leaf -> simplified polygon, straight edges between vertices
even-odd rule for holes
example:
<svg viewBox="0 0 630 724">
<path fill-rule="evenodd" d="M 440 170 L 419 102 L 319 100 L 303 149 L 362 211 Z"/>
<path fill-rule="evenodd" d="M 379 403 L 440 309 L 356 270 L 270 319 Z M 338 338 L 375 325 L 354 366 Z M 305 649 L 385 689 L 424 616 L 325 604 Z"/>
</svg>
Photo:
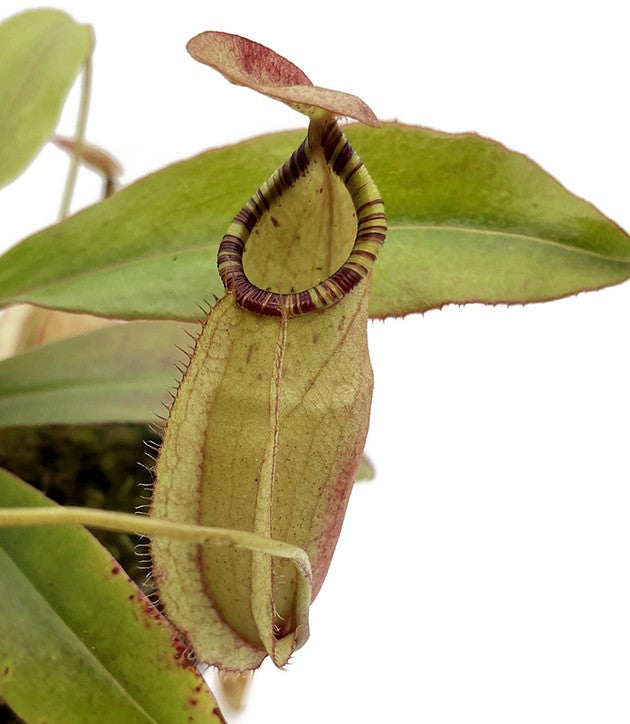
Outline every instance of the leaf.
<svg viewBox="0 0 630 724">
<path fill-rule="evenodd" d="M 374 479 L 376 474 L 372 463 L 370 459 L 364 454 L 363 456 L 357 472 L 356 479 L 357 482 L 370 481 Z"/>
<path fill-rule="evenodd" d="M 135 322 L 111 327 L 34 349 L 0 362 L 0 427 L 22 425 L 102 423 L 119 421 L 134 422 L 152 422 L 163 409 L 161 403 L 169 399 L 167 390 L 174 385 L 175 367 L 173 360 L 179 356 L 175 344 L 186 345 L 191 341 L 180 324 L 170 322 Z"/>
<path fill-rule="evenodd" d="M 118 323 L 114 320 L 90 315 L 69 313 L 57 310 L 52 310 L 30 305 L 16 305 L 7 310 L 0 318 L 0 360 L 14 355 L 32 348 L 100 329 Z"/>
<path fill-rule="evenodd" d="M 0 188 L 12 181 L 31 161 L 55 128 L 66 96 L 81 67 L 85 62 L 93 46 L 93 34 L 90 26 L 77 24 L 66 14 L 56 10 L 40 9 L 27 11 L 14 16 L 0 24 L 0 137 L 2 141 L 0 148 Z"/>
<path fill-rule="evenodd" d="M 0 694 L 19 715 L 29 721 L 45 721 L 49 724 L 68 724 L 91 721 L 118 723 L 179 721 L 223 722 L 214 699 L 195 670 L 185 666 L 182 647 L 171 643 L 172 631 L 112 558 L 85 529 L 77 526 L 58 528 L 0 529 L 0 600 L 3 604 L 0 619 Z M 48 499 L 9 473 L 0 470 L 0 507 L 55 506 Z"/>
<path fill-rule="evenodd" d="M 495 142 L 472 134 L 446 134 L 397 124 L 381 142 L 363 144 L 364 130 L 357 127 L 351 135 L 381 190 L 390 221 L 388 239 L 375 270 L 371 317 L 397 316 L 437 308 L 450 303 L 522 303 L 542 301 L 615 284 L 630 277 L 630 236 L 586 201 L 575 196 L 531 160 Z"/>
<path fill-rule="evenodd" d="M 447 134 L 416 127 L 387 123 L 379 132 L 352 125 L 346 132 L 378 185 L 387 208 L 390 232 L 374 271 L 370 314 L 379 317 L 400 315 L 466 301 L 518 303 L 545 300 L 621 282 L 630 276 L 630 241 L 627 234 L 588 203 L 571 194 L 529 159 L 489 140 L 470 134 Z M 172 318 L 190 320 L 200 317 L 197 303 L 223 291 L 214 267 L 219 241 L 242 200 L 285 159 L 302 138 L 300 132 L 285 132 L 261 137 L 177 163 L 126 188 L 107 201 L 91 207 L 64 222 L 33 235 L 0 257 L 0 305 L 28 301 L 42 305 L 121 318 Z M 278 275 L 286 256 L 278 257 Z"/>
<path fill-rule="evenodd" d="M 313 85 L 307 76 L 295 65 L 269 48 L 241 36 L 215 31 L 206 31 L 192 38 L 187 45 L 187 50 L 195 60 L 212 67 L 234 84 L 244 86 L 286 103 L 297 110 L 315 118 L 322 115 L 321 110 L 340 116 L 347 116 L 371 126 L 378 127 L 379 123 L 371 109 L 360 99 L 353 95 Z"/>
<path fill-rule="evenodd" d="M 84 143 L 80 145 L 80 160 L 87 166 L 106 177 L 110 178 L 114 181 L 122 174 L 123 170 L 120 162 L 109 153 L 101 148 L 92 144 Z M 66 151 L 71 155 L 74 153 L 76 144 L 74 140 L 63 136 L 56 135 L 51 139 L 54 144 Z"/>
</svg>

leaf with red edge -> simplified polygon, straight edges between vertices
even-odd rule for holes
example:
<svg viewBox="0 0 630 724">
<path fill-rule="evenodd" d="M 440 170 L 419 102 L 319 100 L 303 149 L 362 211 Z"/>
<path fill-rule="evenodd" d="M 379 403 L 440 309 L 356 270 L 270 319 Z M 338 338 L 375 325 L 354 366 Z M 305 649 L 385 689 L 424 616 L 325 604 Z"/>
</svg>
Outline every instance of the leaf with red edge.
<svg viewBox="0 0 630 724">
<path fill-rule="evenodd" d="M 81 526 L 45 527 L 32 528 L 0 528 L 0 696 L 26 721 L 71 724 L 90 721 L 135 723 L 176 722 L 220 723 L 224 721 L 215 701 L 199 674 L 186 663 L 184 646 L 171 642 L 172 632 L 164 620 L 96 539 Z M 55 505 L 44 496 L 11 474 L 0 470 L 0 507 L 34 507 Z"/>
<path fill-rule="evenodd" d="M 491 140 L 472 134 L 452 134 L 387 122 L 378 133 L 356 124 L 343 129 L 375 180 L 385 202 L 389 223 L 388 237 L 374 271 L 370 313 L 374 317 L 399 316 L 456 303 L 475 302 L 519 304 L 545 300 L 618 283 L 630 278 L 630 236 L 586 201 L 575 196 L 531 160 Z M 179 162 L 136 182 L 105 202 L 90 207 L 62 223 L 37 232 L 0 257 L 0 305 L 28 302 L 44 306 L 121 318 L 158 318 L 192 320 L 201 317 L 197 303 L 223 291 L 214 265 L 219 241 L 243 200 L 289 155 L 302 139 L 303 132 L 289 131 L 263 136 Z M 282 285 L 289 286 L 299 257 L 295 247 L 289 247 L 296 264 L 277 254 L 267 257 L 265 276 L 286 274 Z M 248 266 L 255 266 L 256 254 L 250 248 Z M 328 186 L 323 186 L 323 197 L 328 198 Z"/>
<path fill-rule="evenodd" d="M 210 66 L 226 77 L 231 83 L 248 87 L 270 97 L 283 101 L 295 109 L 311 117 L 319 117 L 323 111 L 339 116 L 346 116 L 376 128 L 380 124 L 371 109 L 358 97 L 340 91 L 314 86 L 304 72 L 285 58 L 265 46 L 240 36 L 216 31 L 206 31 L 192 38 L 187 45 L 188 51 L 195 60 Z"/>
</svg>

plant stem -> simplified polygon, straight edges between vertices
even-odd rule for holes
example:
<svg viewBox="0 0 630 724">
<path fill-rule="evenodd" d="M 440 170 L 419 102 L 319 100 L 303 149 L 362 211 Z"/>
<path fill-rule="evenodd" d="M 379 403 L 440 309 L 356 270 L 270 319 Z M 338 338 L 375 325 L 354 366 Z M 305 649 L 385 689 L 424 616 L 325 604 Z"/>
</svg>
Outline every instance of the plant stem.
<svg viewBox="0 0 630 724">
<path fill-rule="evenodd" d="M 86 526 L 103 530 L 120 531 L 134 534 L 152 536 L 159 535 L 172 539 L 196 543 L 209 543 L 216 546 L 236 548 L 259 552 L 293 561 L 302 579 L 306 580 L 310 589 L 311 571 L 310 561 L 305 551 L 293 545 L 245 531 L 208 527 L 175 522 L 138 515 L 119 512 L 79 507 L 60 507 L 0 508 L 0 527 L 24 527 L 28 526 L 81 524 Z"/>
<path fill-rule="evenodd" d="M 85 133 L 91 92 L 92 66 L 91 55 L 89 55 L 86 60 L 83 71 L 82 86 L 80 105 L 77 121 L 73 151 L 71 162 L 66 181 L 61 204 L 59 216 L 60 222 L 69 216 L 71 204 L 78 172 L 80 158 L 85 137 Z"/>
<path fill-rule="evenodd" d="M 197 544 L 206 543 L 214 546 L 241 549 L 289 560 L 293 563 L 298 574 L 295 601 L 296 629 L 300 629 L 299 647 L 308 639 L 308 617 L 312 588 L 312 572 L 309 559 L 305 551 L 293 545 L 245 531 L 216 528 L 174 522 L 150 517 L 119 512 L 79 507 L 52 506 L 54 507 L 0 508 L 0 527 L 12 526 L 23 527 L 37 525 L 57 525 L 80 524 L 98 529 L 120 531 L 150 536 L 159 535 L 173 539 Z"/>
</svg>

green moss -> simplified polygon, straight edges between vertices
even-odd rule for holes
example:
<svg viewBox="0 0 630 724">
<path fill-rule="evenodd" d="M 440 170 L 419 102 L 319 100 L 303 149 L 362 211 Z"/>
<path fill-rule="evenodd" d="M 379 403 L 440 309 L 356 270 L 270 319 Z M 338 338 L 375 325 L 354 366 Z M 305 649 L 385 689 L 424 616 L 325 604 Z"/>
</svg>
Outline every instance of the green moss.
<svg viewBox="0 0 630 724">
<path fill-rule="evenodd" d="M 150 485 L 152 481 L 151 473 L 141 466 L 152 464 L 145 441 L 158 441 L 157 436 L 144 425 L 134 424 L 112 424 L 93 426 L 56 426 L 7 428 L 0 430 L 0 465 L 42 491 L 53 500 L 61 504 L 83 506 L 133 512 L 137 506 L 148 503 L 150 489 L 140 485 Z M 93 531 L 98 538 L 146 593 L 151 593 L 153 588 L 150 582 L 146 582 L 145 562 L 133 551 L 140 538 L 126 534 Z"/>
</svg>

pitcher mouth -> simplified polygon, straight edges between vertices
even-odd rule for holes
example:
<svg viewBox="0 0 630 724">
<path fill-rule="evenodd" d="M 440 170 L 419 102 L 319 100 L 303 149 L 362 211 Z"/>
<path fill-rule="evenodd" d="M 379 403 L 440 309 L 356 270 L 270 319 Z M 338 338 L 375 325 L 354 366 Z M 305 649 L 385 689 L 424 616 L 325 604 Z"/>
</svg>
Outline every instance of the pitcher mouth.
<svg viewBox="0 0 630 724">
<path fill-rule="evenodd" d="M 371 177 L 356 153 L 339 128 L 335 120 L 330 119 L 324 124 L 311 123 L 307 137 L 286 162 L 265 182 L 236 215 L 221 242 L 218 252 L 218 270 L 226 291 L 234 294 L 236 304 L 250 311 L 269 316 L 295 316 L 326 307 L 339 302 L 368 275 L 385 240 L 387 228 L 383 202 Z M 353 246 L 348 257 L 341 267 L 326 279 L 303 291 L 283 293 L 262 289 L 251 282 L 244 271 L 243 256 L 248 238 L 258 222 L 287 189 L 291 188 L 307 169 L 312 157 L 312 149 L 320 144 L 327 163 L 333 172 L 343 183 L 350 195 L 357 218 L 357 231 Z"/>
</svg>

